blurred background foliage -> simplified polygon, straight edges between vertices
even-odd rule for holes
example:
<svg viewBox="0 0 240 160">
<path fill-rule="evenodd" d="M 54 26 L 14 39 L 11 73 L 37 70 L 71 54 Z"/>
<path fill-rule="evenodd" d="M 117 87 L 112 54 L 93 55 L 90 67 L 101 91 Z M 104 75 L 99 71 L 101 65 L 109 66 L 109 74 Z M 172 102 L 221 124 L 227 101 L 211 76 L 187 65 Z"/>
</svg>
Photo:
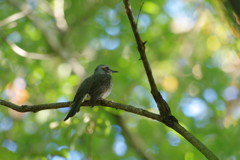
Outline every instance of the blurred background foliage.
<svg viewBox="0 0 240 160">
<path fill-rule="evenodd" d="M 114 83 L 112 94 L 107 99 L 126 104 L 130 104 L 153 112 L 158 113 L 155 103 L 149 92 L 149 85 L 136 48 L 136 44 L 123 6 L 122 1 L 98 0 L 84 0 L 80 1 L 70 0 L 0 0 L 0 86 L 1 98 L 17 104 L 34 104 L 67 101 L 72 100 L 79 83 L 93 72 L 97 64 L 107 64 L 120 73 L 113 75 Z M 139 31 L 143 39 L 147 41 L 146 50 L 158 87 L 171 108 L 173 113 L 185 127 L 211 149 L 220 159 L 229 160 L 235 160 L 240 157 L 240 149 L 238 140 L 240 131 L 239 123 L 240 111 L 239 84 L 240 74 L 239 70 L 240 64 L 239 53 L 240 49 L 239 32 L 239 4 L 234 0 L 217 1 L 211 0 L 145 0 L 140 15 L 139 11 L 142 1 L 131 1 L 134 14 L 138 20 Z M 25 160 L 43 160 L 112 159 L 136 160 L 141 159 L 201 160 L 205 157 L 187 141 L 168 127 L 148 119 L 122 111 L 102 107 L 82 108 L 80 113 L 69 121 L 62 122 L 69 109 L 47 110 L 36 113 L 18 113 L 7 108 L 1 107 L 0 114 L 0 144 L 0 160 L 18 159 Z"/>
</svg>

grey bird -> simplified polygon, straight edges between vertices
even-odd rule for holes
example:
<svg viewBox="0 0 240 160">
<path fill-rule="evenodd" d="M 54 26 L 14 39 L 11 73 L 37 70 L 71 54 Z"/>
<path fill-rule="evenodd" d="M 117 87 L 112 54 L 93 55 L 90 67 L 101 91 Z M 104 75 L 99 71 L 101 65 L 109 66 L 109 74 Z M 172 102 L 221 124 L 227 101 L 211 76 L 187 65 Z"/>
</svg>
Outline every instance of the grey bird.
<svg viewBox="0 0 240 160">
<path fill-rule="evenodd" d="M 72 107 L 71 108 L 68 114 L 65 118 L 64 121 L 65 121 L 69 118 L 74 116 L 77 112 L 79 112 L 81 104 L 88 98 L 90 98 L 90 105 L 93 106 L 94 106 L 95 102 L 100 99 L 105 98 L 111 93 L 112 85 L 112 73 L 115 73 L 119 71 L 116 71 L 112 70 L 106 65 L 98 65 L 95 70 L 93 75 L 92 75 L 84 80 L 79 87 L 75 96 L 73 102 L 70 107 Z"/>
</svg>

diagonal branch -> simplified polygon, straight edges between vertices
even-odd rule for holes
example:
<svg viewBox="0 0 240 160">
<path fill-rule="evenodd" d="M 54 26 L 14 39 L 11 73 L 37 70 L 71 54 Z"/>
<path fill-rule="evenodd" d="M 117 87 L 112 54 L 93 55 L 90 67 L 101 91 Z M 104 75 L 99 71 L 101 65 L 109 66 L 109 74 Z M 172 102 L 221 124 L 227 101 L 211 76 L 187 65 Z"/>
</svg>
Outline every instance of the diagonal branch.
<svg viewBox="0 0 240 160">
<path fill-rule="evenodd" d="M 16 21 L 16 20 L 20 19 L 24 17 L 30 13 L 30 10 L 23 10 L 25 11 L 21 11 L 10 16 L 2 20 L 0 20 L 0 27 L 2 27 Z"/>
<path fill-rule="evenodd" d="M 65 18 L 64 11 L 64 0 L 55 0 L 54 3 L 54 8 L 53 10 L 54 16 L 56 20 L 56 25 L 60 31 L 61 30 L 63 32 L 67 31 L 68 30 L 68 26 L 67 22 Z"/>
<path fill-rule="evenodd" d="M 69 57 L 69 53 L 71 53 L 71 50 L 68 49 L 60 39 L 65 39 L 60 37 L 64 36 L 67 31 L 67 21 L 63 30 L 59 29 L 57 24 L 55 23 L 50 24 L 46 25 L 45 21 L 34 14 L 27 14 L 26 17 L 31 21 L 34 26 L 40 30 L 46 40 L 46 41 L 55 54 L 58 54 L 65 60 L 70 64 L 73 69 L 73 70 L 78 76 L 82 76 L 82 71 L 81 73 L 82 67 L 82 65 L 74 58 Z M 26 3 L 18 1 L 19 0 L 7 0 L 10 4 L 22 12 L 29 9 L 28 5 Z M 62 14 L 61 12 L 62 16 L 64 16 L 63 12 Z M 61 6 L 63 4 L 60 4 L 60 8 Z M 65 19 L 66 18 L 62 17 L 60 18 L 64 18 Z"/>
<path fill-rule="evenodd" d="M 142 41 L 137 29 L 137 25 L 134 19 L 129 0 L 123 0 L 128 18 L 131 25 L 132 30 L 137 44 L 139 53 L 145 69 L 145 71 L 147 75 L 149 83 L 151 87 L 151 92 L 157 105 L 163 119 L 163 123 L 176 131 L 180 134 L 187 140 L 195 147 L 207 158 L 210 160 L 216 160 L 218 159 L 216 155 L 212 152 L 202 143 L 195 137 L 179 124 L 177 119 L 173 116 L 171 114 L 170 108 L 166 102 L 162 97 L 159 91 L 158 90 L 152 74 L 151 68 L 148 61 L 145 51 L 145 44 L 147 43 Z"/>
<path fill-rule="evenodd" d="M 47 25 L 43 19 L 39 18 L 33 14 L 27 14 L 26 16 L 32 23 L 34 25 L 41 31 L 47 42 L 53 51 L 57 53 L 60 53 L 61 56 L 65 57 L 67 56 L 61 43 L 59 39 L 59 33 L 56 26 L 55 25 L 51 25 L 51 27 Z M 27 4 L 16 0 L 8 0 L 8 1 L 11 5 L 15 7 L 22 12 L 26 10 L 30 10 Z"/>
<path fill-rule="evenodd" d="M 49 59 L 53 57 L 50 56 L 45 54 L 37 53 L 29 52 L 21 48 L 16 44 L 14 42 L 10 42 L 12 41 L 6 39 L 6 41 L 14 52 L 20 56 L 32 59 L 41 60 L 51 60 Z"/>
<path fill-rule="evenodd" d="M 157 105 L 160 112 L 162 116 L 169 116 L 172 114 L 168 105 L 162 97 L 162 96 L 158 90 L 154 79 L 153 76 L 152 71 L 147 58 L 145 51 L 145 46 L 146 42 L 147 41 L 143 42 L 139 34 L 137 29 L 137 25 L 134 19 L 132 11 L 128 0 L 124 0 L 124 3 L 127 15 L 133 31 L 134 35 L 138 48 L 139 54 L 140 52 L 141 59 L 143 63 L 151 89 L 151 92 Z"/>
</svg>

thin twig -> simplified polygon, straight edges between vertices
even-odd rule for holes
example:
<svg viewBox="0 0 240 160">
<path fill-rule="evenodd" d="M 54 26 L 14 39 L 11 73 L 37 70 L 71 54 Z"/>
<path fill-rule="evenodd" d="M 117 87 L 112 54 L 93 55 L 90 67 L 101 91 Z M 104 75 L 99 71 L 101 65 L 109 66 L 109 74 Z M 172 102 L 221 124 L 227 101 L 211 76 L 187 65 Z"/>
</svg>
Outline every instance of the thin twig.
<svg viewBox="0 0 240 160">
<path fill-rule="evenodd" d="M 144 3 L 144 2 L 145 1 L 141 0 L 141 3 L 139 11 L 136 22 L 137 27 L 138 25 L 139 17 L 141 13 Z"/>
</svg>

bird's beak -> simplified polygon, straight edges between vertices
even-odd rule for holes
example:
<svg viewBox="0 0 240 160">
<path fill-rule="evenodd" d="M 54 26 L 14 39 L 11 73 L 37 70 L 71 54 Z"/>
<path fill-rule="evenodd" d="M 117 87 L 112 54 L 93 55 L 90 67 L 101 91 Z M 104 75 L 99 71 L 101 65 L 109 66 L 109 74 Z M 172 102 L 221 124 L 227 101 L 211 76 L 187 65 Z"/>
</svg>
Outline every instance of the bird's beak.
<svg viewBox="0 0 240 160">
<path fill-rule="evenodd" d="M 118 71 L 115 71 L 110 69 L 111 72 L 114 73 L 118 73 Z"/>
</svg>

